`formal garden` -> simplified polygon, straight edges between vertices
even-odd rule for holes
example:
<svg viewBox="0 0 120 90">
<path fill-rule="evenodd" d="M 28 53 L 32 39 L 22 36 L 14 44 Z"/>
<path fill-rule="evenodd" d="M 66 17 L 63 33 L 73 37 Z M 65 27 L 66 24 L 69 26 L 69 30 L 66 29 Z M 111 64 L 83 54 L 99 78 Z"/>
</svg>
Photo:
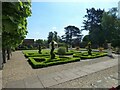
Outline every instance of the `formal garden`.
<svg viewBox="0 0 120 90">
<path fill-rule="evenodd" d="M 40 38 L 36 38 L 38 39 L 34 41 L 34 37 L 32 43 L 24 43 L 25 38 L 26 40 L 26 35 L 28 34 L 27 27 L 27 18 L 31 16 L 32 14 L 31 5 L 32 7 L 31 2 L 23 3 L 25 2 L 20 1 L 15 6 L 13 2 L 5 3 L 2 4 L 3 8 L 2 29 L 3 29 L 2 36 L 2 47 L 2 55 L 3 59 L 2 62 L 5 63 L 9 60 L 11 59 L 12 52 L 18 50 L 32 50 L 30 51 L 23 51 L 25 57 L 29 59 L 29 63 L 34 67 L 44 67 L 52 65 L 60 64 L 77 61 L 88 59 L 97 58 L 107 55 L 107 53 L 102 51 L 102 47 L 104 49 L 108 49 L 107 43 L 111 43 L 112 48 L 118 55 L 120 52 L 120 41 L 120 19 L 116 17 L 118 12 L 117 8 L 112 8 L 108 11 L 103 10 L 99 8 L 99 9 L 92 8 L 86 9 L 86 13 L 84 16 L 83 24 L 82 28 L 79 28 L 73 25 L 71 25 L 63 26 L 64 31 L 63 35 L 59 35 L 61 34 L 55 30 L 49 32 L 44 35 L 48 37 L 46 39 Z M 55 48 L 53 40 L 54 41 L 58 43 L 58 48 Z M 83 35 L 82 31 L 86 31 L 90 32 L 86 35 Z M 87 50 L 84 52 L 81 51 L 81 47 Z M 99 47 L 99 52 L 94 52 L 93 49 L 97 49 L 97 51 Z M 8 12 L 8 8 L 13 9 L 12 12 Z M 42 31 L 38 31 L 41 33 L 42 35 Z M 49 47 L 50 42 L 51 43 L 50 48 Z M 77 49 L 72 49 L 72 48 L 76 48 Z M 20 10 L 24 9 L 23 10 L 23 11 Z M 39 51 L 38 49 L 39 46 Z M 70 48 L 69 50 L 67 49 Z"/>
<path fill-rule="evenodd" d="M 63 64 L 67 63 L 74 62 L 87 59 L 90 59 L 102 57 L 107 55 L 107 52 L 98 52 L 92 51 L 91 47 L 91 43 L 88 43 L 88 46 L 87 51 L 82 52 L 82 51 L 74 49 L 73 49 L 66 51 L 66 48 L 64 47 L 60 47 L 56 49 L 55 50 L 54 43 L 55 42 L 52 42 L 51 47 L 51 49 L 43 49 L 42 51 L 39 45 L 39 50 L 23 50 L 23 53 L 26 58 L 28 58 L 28 61 L 30 65 L 34 68 L 40 68 L 54 65 Z"/>
</svg>

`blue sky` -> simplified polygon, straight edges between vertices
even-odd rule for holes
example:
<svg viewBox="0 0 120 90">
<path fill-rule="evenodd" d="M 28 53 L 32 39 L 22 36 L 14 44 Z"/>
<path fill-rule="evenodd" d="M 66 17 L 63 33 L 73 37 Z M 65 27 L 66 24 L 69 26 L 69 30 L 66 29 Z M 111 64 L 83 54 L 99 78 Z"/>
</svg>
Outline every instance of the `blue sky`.
<svg viewBox="0 0 120 90">
<path fill-rule="evenodd" d="M 119 6 L 118 5 L 118 1 L 110 2 L 106 2 L 102 1 L 104 2 L 32 2 L 32 16 L 28 18 L 28 28 L 27 26 L 28 33 L 26 37 L 26 38 L 31 39 L 47 39 L 49 31 L 57 31 L 59 35 L 60 36 L 64 34 L 64 27 L 68 26 L 69 25 L 73 25 L 79 28 L 80 29 L 82 29 L 83 24 L 82 23 L 85 18 L 83 18 L 86 13 L 86 8 L 90 8 L 94 7 L 96 9 L 100 8 L 101 9 L 105 9 L 107 12 L 110 8 L 115 7 Z M 89 33 L 87 31 L 83 31 L 82 34 L 85 35 Z"/>
</svg>

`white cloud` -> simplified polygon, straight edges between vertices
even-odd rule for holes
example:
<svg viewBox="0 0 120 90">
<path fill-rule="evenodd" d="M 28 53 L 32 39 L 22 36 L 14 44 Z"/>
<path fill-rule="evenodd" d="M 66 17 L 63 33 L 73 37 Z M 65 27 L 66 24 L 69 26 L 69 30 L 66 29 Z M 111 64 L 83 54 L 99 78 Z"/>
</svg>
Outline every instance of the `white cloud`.
<svg viewBox="0 0 120 90">
<path fill-rule="evenodd" d="M 57 28 L 56 27 L 52 27 L 52 30 L 56 30 Z"/>
</svg>

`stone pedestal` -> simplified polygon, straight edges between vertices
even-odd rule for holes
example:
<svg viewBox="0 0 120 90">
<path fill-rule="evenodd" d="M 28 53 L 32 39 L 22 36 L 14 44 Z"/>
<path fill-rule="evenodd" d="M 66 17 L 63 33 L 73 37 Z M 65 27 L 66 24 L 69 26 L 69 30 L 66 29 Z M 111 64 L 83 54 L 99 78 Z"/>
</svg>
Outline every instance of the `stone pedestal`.
<svg viewBox="0 0 120 90">
<path fill-rule="evenodd" d="M 112 54 L 111 43 L 108 43 L 108 51 L 107 49 L 108 53 L 108 56 L 112 56 Z"/>
</svg>

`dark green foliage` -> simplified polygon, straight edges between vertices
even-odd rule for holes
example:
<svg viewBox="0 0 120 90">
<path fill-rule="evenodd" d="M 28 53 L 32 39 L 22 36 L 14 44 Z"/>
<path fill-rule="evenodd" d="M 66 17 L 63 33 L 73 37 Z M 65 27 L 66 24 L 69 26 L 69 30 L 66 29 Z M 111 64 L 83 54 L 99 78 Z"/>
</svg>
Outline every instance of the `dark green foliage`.
<svg viewBox="0 0 120 90">
<path fill-rule="evenodd" d="M 58 58 L 50 60 L 45 59 L 47 60 L 46 61 L 36 62 L 34 58 L 35 57 L 29 57 L 29 62 L 32 66 L 34 68 L 40 68 L 50 66 L 61 64 L 63 64 L 71 62 L 80 61 L 80 58 L 70 58 L 66 57 L 62 58 Z"/>
<path fill-rule="evenodd" d="M 92 55 L 88 55 L 88 52 L 85 52 L 81 53 L 77 53 L 73 54 L 73 57 L 80 57 L 82 59 L 89 59 L 96 58 L 100 57 L 107 56 L 107 53 L 103 52 L 105 53 L 101 52 L 92 52 Z"/>
<path fill-rule="evenodd" d="M 66 52 L 68 52 L 68 45 L 66 43 L 65 47 L 66 45 Z"/>
<path fill-rule="evenodd" d="M 55 31 L 53 32 L 49 32 L 48 39 L 48 43 L 52 42 L 52 40 L 56 41 L 57 43 L 60 38 L 57 34 L 57 32 Z"/>
<path fill-rule="evenodd" d="M 89 31 L 89 35 L 85 38 L 84 39 L 85 41 L 89 41 L 88 40 L 92 42 L 94 44 L 100 45 L 104 43 L 104 38 L 101 36 L 103 36 L 102 33 L 102 25 L 101 27 L 102 18 L 104 10 L 92 8 L 91 9 L 87 9 L 87 12 L 86 10 L 87 14 L 85 16 L 85 18 L 88 20 L 84 20 L 83 24 L 84 24 L 82 31 L 83 30 L 88 30 Z"/>
<path fill-rule="evenodd" d="M 91 59 L 100 57 L 107 56 L 107 53 L 102 53 L 96 52 L 98 53 L 94 52 L 92 55 L 88 55 L 87 53 L 82 54 L 80 57 L 82 59 Z"/>
<path fill-rule="evenodd" d="M 91 47 L 91 43 L 89 41 L 88 46 L 88 55 L 92 55 L 92 52 L 91 54 L 92 50 Z"/>
<path fill-rule="evenodd" d="M 65 55 L 66 51 L 66 48 L 64 47 L 59 47 L 57 53 L 57 54 L 61 55 Z"/>
<path fill-rule="evenodd" d="M 39 52 L 38 50 L 39 54 L 42 54 L 41 50 L 41 46 L 39 44 Z"/>
<path fill-rule="evenodd" d="M 76 44 L 78 45 L 80 43 L 77 43 L 81 41 L 81 39 L 82 35 L 80 35 L 81 33 L 80 29 L 78 27 L 69 25 L 70 26 L 68 26 L 64 28 L 65 30 L 65 35 L 62 36 L 62 38 L 65 42 L 67 44 L 66 47 L 67 53 L 68 51 L 68 45 L 71 45 L 71 48 L 73 44 L 74 46 L 73 41 L 74 43 L 77 42 Z M 75 37 L 77 38 L 73 40 L 72 38 Z"/>
<path fill-rule="evenodd" d="M 73 50 L 73 51 L 66 52 L 69 54 L 73 54 L 73 57 L 69 57 L 65 55 L 63 56 L 59 56 L 61 57 L 57 56 L 53 59 L 50 58 L 49 54 L 40 54 L 36 52 L 32 52 L 34 53 L 26 51 L 22 52 L 26 55 L 25 56 L 29 57 L 29 60 L 28 60 L 30 64 L 31 64 L 33 68 L 40 68 L 54 65 L 63 64 L 71 62 L 80 61 L 81 57 L 83 59 L 90 59 L 100 57 L 108 55 L 106 54 L 108 53 L 93 52 L 92 51 L 92 55 L 88 55 L 88 52 L 83 52 L 83 53 L 76 51 Z"/>
<path fill-rule="evenodd" d="M 81 57 L 81 53 L 76 53 L 72 55 L 74 56 L 72 57 Z"/>
<path fill-rule="evenodd" d="M 55 34 L 53 32 L 49 32 L 48 39 L 48 43 L 52 42 L 53 38 L 53 34 Z"/>
<path fill-rule="evenodd" d="M 1 16 L 2 20 L 1 18 L 2 23 L 2 27 L 0 27 L 2 31 L 2 51 L 3 53 L 1 54 L 7 54 L 3 52 L 6 52 L 7 48 L 12 49 L 10 48 L 15 48 L 21 44 L 23 39 L 24 39 L 27 34 L 27 17 L 31 16 L 31 2 L 28 0 L 25 2 L 24 2 L 21 0 L 17 1 L 19 2 L 11 2 L 13 1 L 6 2 L 2 2 L 2 11 L 1 9 L 2 13 L 2 18 Z M 3 62 L 6 59 L 4 59 L 5 57 L 4 56 L 11 56 L 9 55 L 10 53 L 8 52 L 8 55 L 3 55 Z"/>
<path fill-rule="evenodd" d="M 54 46 L 54 41 L 52 41 L 51 44 L 51 52 L 50 50 L 51 59 L 54 59 L 55 58 L 54 49 L 55 49 Z"/>
<path fill-rule="evenodd" d="M 31 57 L 49 57 L 49 54 L 45 54 L 33 53 L 25 53 L 24 51 L 24 54 L 26 58 Z"/>
</svg>

